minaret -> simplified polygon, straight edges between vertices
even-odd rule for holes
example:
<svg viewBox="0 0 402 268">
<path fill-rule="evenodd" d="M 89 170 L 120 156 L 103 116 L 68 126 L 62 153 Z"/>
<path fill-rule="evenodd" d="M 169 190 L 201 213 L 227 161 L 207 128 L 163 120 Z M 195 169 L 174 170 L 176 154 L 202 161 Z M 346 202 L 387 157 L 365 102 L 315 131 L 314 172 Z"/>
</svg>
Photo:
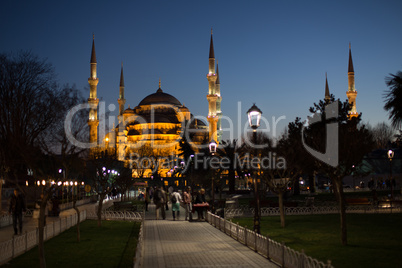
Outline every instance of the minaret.
<svg viewBox="0 0 402 268">
<path fill-rule="evenodd" d="M 355 88 L 354 70 L 351 52 L 351 45 L 349 42 L 349 55 L 348 74 L 348 90 L 346 93 L 349 103 L 351 106 L 351 108 L 349 112 L 349 119 L 354 118 L 352 117 L 357 117 L 358 115 L 356 108 L 356 100 L 357 92 Z"/>
<path fill-rule="evenodd" d="M 125 89 L 124 82 L 123 68 L 123 64 L 122 62 L 121 67 L 120 83 L 119 88 L 119 96 L 118 100 L 119 108 L 118 123 L 119 121 L 117 136 L 116 144 L 118 159 L 121 161 L 125 160 L 124 159 L 124 149 L 126 148 L 125 143 L 125 125 L 124 118 L 123 114 L 125 109 L 124 106 L 126 101 L 124 95 L 124 87 Z M 113 128 L 113 133 L 115 133 L 115 128 Z"/>
<path fill-rule="evenodd" d="M 331 98 L 329 90 L 328 82 L 327 78 L 327 74 L 326 72 L 326 76 L 325 89 L 325 103 L 328 104 L 330 102 Z"/>
<path fill-rule="evenodd" d="M 208 119 L 209 125 L 209 140 L 218 141 L 217 124 L 218 120 L 217 111 L 217 102 L 218 96 L 216 93 L 216 85 L 217 75 L 215 72 L 215 62 L 214 49 L 213 45 L 212 28 L 211 30 L 210 50 L 209 53 L 209 71 L 207 77 L 209 84 L 209 89 L 208 93 L 207 98 L 209 105 Z"/>
<path fill-rule="evenodd" d="M 220 80 L 219 73 L 218 62 L 217 60 L 216 67 L 216 71 L 217 77 L 215 85 L 215 90 L 216 94 L 218 97 L 216 103 L 216 112 L 218 117 L 217 128 L 217 139 L 218 143 L 220 143 L 222 139 L 222 135 L 221 120 L 222 115 L 221 106 L 221 102 L 222 98 L 220 92 Z"/>
<path fill-rule="evenodd" d="M 93 40 L 91 57 L 90 62 L 90 77 L 88 78 L 88 82 L 90 86 L 90 95 L 88 99 L 88 103 L 90 107 L 88 124 L 89 126 L 89 141 L 91 144 L 91 148 L 94 149 L 98 144 L 98 128 L 99 122 L 98 118 L 97 111 L 99 100 L 97 97 L 97 85 L 99 81 L 97 77 L 97 65 L 95 49 L 94 36 L 93 34 Z"/>
<path fill-rule="evenodd" d="M 119 97 L 118 101 L 119 107 L 119 116 L 123 116 L 122 115 L 124 111 L 124 109 L 125 101 L 126 101 L 124 97 L 124 83 L 123 66 L 123 62 L 121 65 L 120 86 L 119 87 Z"/>
</svg>

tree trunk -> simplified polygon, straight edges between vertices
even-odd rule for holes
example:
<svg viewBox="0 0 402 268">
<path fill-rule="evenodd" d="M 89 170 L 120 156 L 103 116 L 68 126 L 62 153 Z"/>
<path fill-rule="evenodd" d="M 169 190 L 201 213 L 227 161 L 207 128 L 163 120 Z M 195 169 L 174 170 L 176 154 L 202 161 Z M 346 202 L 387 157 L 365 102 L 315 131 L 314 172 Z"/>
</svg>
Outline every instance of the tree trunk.
<svg viewBox="0 0 402 268">
<path fill-rule="evenodd" d="M 102 217 L 101 219 L 102 213 L 101 215 L 102 211 L 103 201 L 105 196 L 107 195 L 105 194 L 100 194 L 99 196 L 98 209 L 97 213 L 98 219 L 98 227 L 100 227 L 102 223 Z"/>
<path fill-rule="evenodd" d="M 284 194 L 281 190 L 278 194 L 278 200 L 280 213 L 281 227 L 285 228 L 285 214 L 283 200 L 284 199 L 283 196 Z"/>
<path fill-rule="evenodd" d="M 44 203 L 42 199 L 40 206 L 38 221 L 39 239 L 38 243 L 38 247 L 40 266 L 42 268 L 46 268 L 46 264 L 44 248 L 44 234 L 45 218 L 46 200 Z"/>
<path fill-rule="evenodd" d="M 293 195 L 300 195 L 300 189 L 299 180 L 298 178 L 294 180 L 293 185 Z"/>
<path fill-rule="evenodd" d="M 346 204 L 344 196 L 342 183 L 342 179 L 338 180 L 334 180 L 333 183 L 335 187 L 334 186 L 334 191 L 339 205 L 340 217 L 341 237 L 341 241 L 342 245 L 347 245 L 347 234 L 346 213 Z"/>
<path fill-rule="evenodd" d="M 234 194 L 235 192 L 235 174 L 234 170 L 229 170 L 228 178 L 229 182 L 229 194 Z"/>
<path fill-rule="evenodd" d="M 313 174 L 309 174 L 308 177 L 310 193 L 315 193 L 315 179 L 314 172 Z"/>
<path fill-rule="evenodd" d="M 80 242 L 80 212 L 78 208 L 76 206 L 76 202 L 74 199 L 73 206 L 73 207 L 77 214 L 77 228 L 76 226 L 77 232 L 77 242 Z"/>
</svg>

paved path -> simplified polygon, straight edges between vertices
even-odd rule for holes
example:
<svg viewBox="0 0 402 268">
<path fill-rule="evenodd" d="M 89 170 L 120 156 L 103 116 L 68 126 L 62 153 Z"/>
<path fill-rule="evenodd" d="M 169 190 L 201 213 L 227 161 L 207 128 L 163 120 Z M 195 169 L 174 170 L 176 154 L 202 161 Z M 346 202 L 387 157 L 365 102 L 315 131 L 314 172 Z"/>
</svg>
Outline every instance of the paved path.
<svg viewBox="0 0 402 268">
<path fill-rule="evenodd" d="M 149 210 L 146 214 L 145 227 L 144 233 L 145 237 L 145 247 L 143 267 L 147 268 L 176 267 L 252 267 L 277 268 L 278 266 L 232 238 L 217 229 L 206 222 L 192 222 L 184 221 L 184 210 L 181 211 L 181 219 L 178 221 L 173 221 L 171 209 L 165 212 L 167 216 L 166 220 L 155 220 L 155 206 L 150 203 Z M 13 225 L 0 228 L 0 243 L 11 239 L 13 235 Z M 23 232 L 29 232 L 37 229 L 37 219 L 25 217 L 23 227 Z M 80 210 L 85 209 L 94 209 L 94 204 L 80 206 Z M 47 223 L 51 223 L 59 219 L 58 217 L 47 217 Z M 72 209 L 64 212 L 62 217 L 66 216 L 70 213 L 75 213 Z"/>
<path fill-rule="evenodd" d="M 273 267 L 277 268 L 278 266 L 232 238 L 217 229 L 206 222 L 192 222 L 184 221 L 184 210 L 182 210 L 180 220 L 173 221 L 170 207 L 166 214 L 167 216 L 166 220 L 155 220 L 155 206 L 151 204 L 148 212 L 146 212 L 145 228 L 144 232 L 145 236 L 145 248 L 144 267 L 231 267 Z"/>
</svg>

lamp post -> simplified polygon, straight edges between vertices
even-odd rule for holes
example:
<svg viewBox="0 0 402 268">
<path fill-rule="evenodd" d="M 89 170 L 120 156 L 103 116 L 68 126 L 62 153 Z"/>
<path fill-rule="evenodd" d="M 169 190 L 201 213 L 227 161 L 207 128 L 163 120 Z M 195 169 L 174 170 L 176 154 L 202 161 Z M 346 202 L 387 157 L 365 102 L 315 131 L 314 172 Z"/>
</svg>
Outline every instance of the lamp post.
<svg viewBox="0 0 402 268">
<path fill-rule="evenodd" d="M 211 171 L 213 172 L 211 182 L 212 199 L 211 206 L 211 211 L 214 212 L 214 197 L 215 193 L 214 188 L 214 180 L 215 170 Z M 209 150 L 211 155 L 214 156 L 216 152 L 217 144 L 214 140 L 211 140 L 210 144 L 209 145 Z M 212 166 L 211 167 L 212 169 Z"/>
<path fill-rule="evenodd" d="M 249 124 L 250 126 L 253 130 L 253 137 L 254 153 L 254 157 L 257 157 L 257 150 L 256 146 L 257 140 L 257 129 L 259 126 L 262 112 L 254 103 L 253 106 L 247 111 Z M 254 171 L 253 181 L 254 183 L 255 206 L 254 221 L 254 231 L 259 234 L 260 234 L 260 214 L 261 216 L 260 209 L 260 203 L 258 191 L 258 182 L 256 178 L 258 172 Z"/>
<path fill-rule="evenodd" d="M 394 151 L 391 149 L 390 149 L 387 154 L 390 164 L 390 177 L 391 193 L 391 200 L 393 200 L 393 187 L 392 170 L 392 162 L 394 155 Z"/>
</svg>

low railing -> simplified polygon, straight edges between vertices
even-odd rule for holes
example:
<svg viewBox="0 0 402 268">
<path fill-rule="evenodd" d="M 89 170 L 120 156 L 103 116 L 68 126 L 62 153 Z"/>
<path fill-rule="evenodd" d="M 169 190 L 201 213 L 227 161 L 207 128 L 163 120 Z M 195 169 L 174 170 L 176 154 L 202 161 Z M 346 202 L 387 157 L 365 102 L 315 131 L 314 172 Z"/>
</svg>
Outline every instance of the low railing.
<svg viewBox="0 0 402 268">
<path fill-rule="evenodd" d="M 296 251 L 288 247 L 283 243 L 279 243 L 246 228 L 220 217 L 209 212 L 207 214 L 207 220 L 209 223 L 228 235 L 245 245 L 253 249 L 260 254 L 280 265 L 282 267 L 296 268 L 301 267 L 324 268 L 333 268 L 330 260 L 326 264 L 313 258 L 308 256 L 302 252 Z"/>
<path fill-rule="evenodd" d="M 8 214 L 4 214 L 0 216 L 0 228 L 1 228 L 12 225 L 12 215 Z M 73 208 L 73 203 L 71 202 L 62 204 L 59 205 L 60 211 L 62 211 Z M 91 202 L 91 198 L 86 198 L 84 199 L 79 200 L 76 202 L 76 206 L 80 206 L 83 205 L 88 204 Z M 23 215 L 23 219 L 25 217 L 33 217 L 35 209 L 27 209 Z"/>
<path fill-rule="evenodd" d="M 9 214 L 4 214 L 0 216 L 0 228 L 11 225 L 12 223 L 12 216 Z"/>
<path fill-rule="evenodd" d="M 143 212 L 120 211 L 113 211 L 103 210 L 101 216 L 103 220 L 117 220 L 138 221 L 142 221 L 144 217 L 143 216 Z M 88 211 L 87 214 L 87 219 L 98 219 L 97 213 L 94 211 Z"/>
<path fill-rule="evenodd" d="M 81 199 L 76 201 L 76 206 L 79 206 L 91 203 L 93 200 L 93 198 L 91 197 L 86 197 L 88 198 Z M 59 207 L 60 211 L 61 211 L 73 208 L 73 202 L 69 202 L 67 203 L 59 204 Z"/>
<path fill-rule="evenodd" d="M 315 207 L 285 207 L 285 215 L 307 215 L 330 214 L 335 214 L 339 213 L 339 208 L 336 206 L 317 206 Z M 383 208 L 375 206 L 361 206 L 358 205 L 354 206 L 346 206 L 346 213 L 370 213 L 374 214 L 379 213 L 402 213 L 402 207 Z M 225 209 L 224 214 L 225 218 L 229 218 L 246 216 L 250 216 L 254 215 L 254 208 L 241 207 L 235 209 L 231 208 Z M 275 216 L 280 215 L 279 207 L 262 207 L 261 210 L 261 216 Z"/>
<path fill-rule="evenodd" d="M 138 268 L 143 267 L 144 252 L 145 248 L 144 238 L 144 234 L 145 226 L 144 228 L 145 220 L 145 210 L 142 214 L 142 220 L 140 230 L 138 237 L 137 246 L 134 259 L 134 268 Z"/>
<path fill-rule="evenodd" d="M 32 248 L 38 244 L 39 240 L 39 230 L 38 227 L 35 231 L 25 232 L 25 234 L 19 236 L 15 236 L 11 239 L 0 244 L 0 264 L 3 264 L 9 260 L 19 255 L 24 253 Z M 44 239 L 45 241 L 63 232 L 68 229 L 77 224 L 78 218 L 76 213 L 67 217 L 61 218 L 57 221 L 47 224 L 44 228 Z M 87 217 L 86 216 L 86 210 L 80 212 L 80 222 L 84 221 Z"/>
</svg>

